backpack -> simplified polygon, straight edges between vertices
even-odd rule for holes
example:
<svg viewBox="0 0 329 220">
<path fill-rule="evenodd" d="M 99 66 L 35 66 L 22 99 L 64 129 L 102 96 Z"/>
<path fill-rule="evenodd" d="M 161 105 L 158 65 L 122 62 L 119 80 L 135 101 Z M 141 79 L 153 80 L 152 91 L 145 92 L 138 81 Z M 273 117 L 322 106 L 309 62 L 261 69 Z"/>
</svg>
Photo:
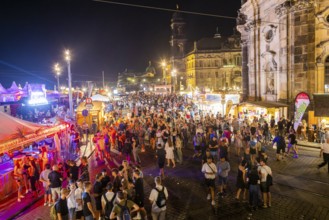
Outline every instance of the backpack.
<svg viewBox="0 0 329 220">
<path fill-rule="evenodd" d="M 52 220 L 57 220 L 58 219 L 57 215 L 56 206 L 58 203 L 57 201 L 50 209 L 50 216 Z"/>
<path fill-rule="evenodd" d="M 116 194 L 114 194 L 112 199 L 109 201 L 106 196 L 106 192 L 103 196 L 106 202 L 105 208 L 104 213 L 105 211 L 105 219 L 111 219 L 109 218 L 111 213 L 111 212 L 113 208 L 113 202 L 116 196 Z"/>
<path fill-rule="evenodd" d="M 158 193 L 157 199 L 156 201 L 156 205 L 160 208 L 161 208 L 165 206 L 166 206 L 166 195 L 165 197 L 164 188 L 166 187 L 163 187 L 161 191 L 156 188 L 155 189 Z"/>
<path fill-rule="evenodd" d="M 131 220 L 131 218 L 130 211 L 127 205 L 127 199 L 125 202 L 125 205 L 123 206 L 119 204 L 117 205 L 119 206 L 121 210 L 120 219 L 123 220 Z"/>
<path fill-rule="evenodd" d="M 267 173 L 266 180 L 266 185 L 268 186 L 272 186 L 273 184 L 273 179 L 272 175 L 268 174 Z"/>
</svg>

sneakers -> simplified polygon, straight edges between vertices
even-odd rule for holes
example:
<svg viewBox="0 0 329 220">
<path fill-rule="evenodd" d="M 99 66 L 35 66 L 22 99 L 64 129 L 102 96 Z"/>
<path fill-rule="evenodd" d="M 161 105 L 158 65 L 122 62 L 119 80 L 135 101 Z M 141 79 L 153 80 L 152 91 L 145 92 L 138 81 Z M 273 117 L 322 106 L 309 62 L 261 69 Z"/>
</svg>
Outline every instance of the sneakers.
<svg viewBox="0 0 329 220">
<path fill-rule="evenodd" d="M 44 204 L 44 206 L 47 206 L 48 205 L 46 201 Z"/>
<path fill-rule="evenodd" d="M 213 206 L 217 205 L 216 204 L 214 200 L 212 200 L 211 205 Z"/>
<path fill-rule="evenodd" d="M 207 196 L 207 200 L 210 200 L 211 199 L 211 195 L 209 193 Z"/>
<path fill-rule="evenodd" d="M 50 207 L 53 205 L 50 203 L 47 205 Z"/>
</svg>

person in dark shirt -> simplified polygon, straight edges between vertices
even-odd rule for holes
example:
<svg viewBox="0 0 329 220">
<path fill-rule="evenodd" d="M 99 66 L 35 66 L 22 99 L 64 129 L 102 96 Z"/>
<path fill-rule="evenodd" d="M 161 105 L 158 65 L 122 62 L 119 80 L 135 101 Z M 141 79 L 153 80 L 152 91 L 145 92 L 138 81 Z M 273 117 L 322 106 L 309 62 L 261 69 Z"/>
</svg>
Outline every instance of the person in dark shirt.
<svg viewBox="0 0 329 220">
<path fill-rule="evenodd" d="M 286 145 L 285 140 L 281 133 L 279 132 L 278 132 L 276 137 L 273 140 L 273 146 L 275 142 L 277 146 L 276 155 L 277 161 L 280 161 L 280 156 L 282 155 L 281 159 L 282 158 L 283 160 L 285 155 L 285 149 Z"/>
<path fill-rule="evenodd" d="M 292 157 L 297 158 L 298 158 L 298 150 L 296 144 L 297 146 L 297 142 L 295 133 L 293 128 L 290 128 L 288 139 L 289 140 L 287 152 L 287 154 L 288 156 L 292 147 L 293 153 L 294 151 L 294 156 Z"/>
<path fill-rule="evenodd" d="M 133 173 L 133 174 L 135 181 L 134 185 L 135 189 L 135 197 L 134 201 L 140 208 L 139 210 L 141 214 L 142 219 L 144 219 L 147 215 L 146 211 L 144 207 L 144 195 L 143 178 L 142 179 L 141 174 L 140 170 L 136 169 L 135 169 Z"/>
<path fill-rule="evenodd" d="M 121 183 L 121 176 L 120 178 L 118 169 L 112 169 L 113 183 L 113 192 L 116 193 L 119 191 L 120 191 Z"/>
<path fill-rule="evenodd" d="M 72 160 L 71 162 L 70 160 L 69 167 L 70 165 L 69 170 L 69 176 L 72 181 L 75 182 L 78 180 L 79 173 L 79 169 L 76 165 L 76 162 Z"/>
<path fill-rule="evenodd" d="M 96 219 L 99 219 L 102 208 L 101 202 L 101 198 L 103 193 L 103 189 L 102 182 L 101 182 L 103 177 L 102 173 L 98 173 L 96 176 L 96 180 L 93 187 L 93 194 L 95 199 L 96 205 L 96 210 L 95 215 L 96 213 Z"/>
<path fill-rule="evenodd" d="M 164 167 L 165 161 L 166 151 L 165 151 L 163 146 L 160 144 L 158 144 L 156 152 L 157 159 L 159 170 L 160 168 L 160 174 L 163 179 L 164 177 Z"/>
<path fill-rule="evenodd" d="M 55 208 L 57 215 L 58 220 L 69 220 L 69 212 L 66 198 L 69 194 L 69 190 L 65 188 L 64 187 L 61 191 L 61 195 L 58 201 L 56 202 L 55 207 Z"/>
<path fill-rule="evenodd" d="M 92 187 L 92 186 L 91 182 L 87 181 L 83 183 L 85 184 L 84 185 L 85 191 L 82 195 L 83 205 L 83 212 L 85 219 L 86 220 L 91 220 L 95 219 L 96 215 L 96 214 L 92 206 L 91 196 L 90 195 Z"/>
<path fill-rule="evenodd" d="M 103 191 L 105 192 L 106 191 L 106 187 L 109 182 L 111 181 L 109 175 L 108 176 L 107 171 L 108 170 L 104 169 L 103 168 L 102 173 L 103 178 L 101 179 Z"/>
<path fill-rule="evenodd" d="M 249 194 L 249 204 L 253 210 L 255 210 L 257 209 L 258 203 L 259 187 L 260 180 L 257 169 L 257 166 L 253 166 L 248 176 Z"/>
<path fill-rule="evenodd" d="M 83 181 L 89 181 L 90 177 L 89 176 L 88 161 L 87 156 L 86 158 L 85 156 L 81 158 L 80 173 L 80 179 Z"/>
<path fill-rule="evenodd" d="M 53 203 L 55 202 L 58 197 L 60 197 L 60 188 L 62 184 L 62 177 L 60 173 L 58 171 L 58 166 L 56 165 L 53 166 L 53 171 L 49 173 L 48 178 L 50 183 L 50 187 L 52 196 Z"/>
</svg>

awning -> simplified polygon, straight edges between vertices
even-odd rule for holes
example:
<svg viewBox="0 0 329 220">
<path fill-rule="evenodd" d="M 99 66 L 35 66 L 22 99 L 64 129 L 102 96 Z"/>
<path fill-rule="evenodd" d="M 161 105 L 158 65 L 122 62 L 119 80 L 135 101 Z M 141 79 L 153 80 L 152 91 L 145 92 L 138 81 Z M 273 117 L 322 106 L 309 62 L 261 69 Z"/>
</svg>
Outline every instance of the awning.
<svg viewBox="0 0 329 220">
<path fill-rule="evenodd" d="M 313 94 L 314 102 L 314 116 L 319 117 L 329 117 L 329 94 Z"/>
<path fill-rule="evenodd" d="M 265 108 L 278 108 L 286 107 L 290 106 L 284 103 L 275 102 L 263 101 L 248 101 L 246 102 L 240 103 L 239 106 L 247 105 L 251 105 Z"/>
</svg>

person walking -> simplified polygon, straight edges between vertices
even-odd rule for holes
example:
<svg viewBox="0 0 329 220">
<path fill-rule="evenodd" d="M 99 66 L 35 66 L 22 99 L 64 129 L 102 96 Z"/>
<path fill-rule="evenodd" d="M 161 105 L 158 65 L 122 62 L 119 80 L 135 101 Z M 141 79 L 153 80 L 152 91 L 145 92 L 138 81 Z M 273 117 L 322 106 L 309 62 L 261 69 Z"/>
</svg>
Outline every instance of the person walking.
<svg viewBox="0 0 329 220">
<path fill-rule="evenodd" d="M 208 157 L 207 160 L 207 162 L 203 164 L 202 169 L 201 171 L 204 173 L 206 186 L 208 187 L 208 191 L 207 200 L 211 200 L 211 205 L 214 206 L 215 206 L 215 180 L 217 171 L 217 167 L 216 166 L 213 162 L 213 158 L 212 157 Z"/>
<path fill-rule="evenodd" d="M 267 175 L 271 175 L 272 177 L 272 171 L 270 167 L 266 165 L 266 161 L 265 159 L 261 157 L 260 160 L 260 166 L 258 166 L 258 170 L 260 177 L 260 187 L 263 197 L 263 208 L 271 207 L 271 198 L 270 189 L 270 185 L 267 184 Z"/>
<path fill-rule="evenodd" d="M 159 176 L 155 177 L 154 179 L 156 187 L 152 189 L 149 198 L 149 200 L 152 206 L 151 209 L 152 220 L 165 220 L 166 218 L 166 209 L 168 197 L 168 192 L 166 187 L 162 185 L 161 177 Z"/>
<path fill-rule="evenodd" d="M 160 169 L 160 174 L 159 174 L 163 179 L 164 177 L 164 167 L 166 156 L 166 152 L 161 144 L 158 144 L 156 152 L 157 161 L 159 169 Z"/>
<path fill-rule="evenodd" d="M 249 194 L 249 204 L 252 211 L 253 211 L 257 210 L 259 198 L 259 188 L 260 180 L 257 169 L 257 166 L 253 166 L 249 174 L 247 180 L 248 178 Z"/>
<path fill-rule="evenodd" d="M 278 132 L 276 137 L 274 138 L 272 143 L 273 143 L 274 146 L 275 142 L 277 147 L 276 154 L 277 161 L 280 161 L 282 158 L 283 160 L 285 155 L 285 151 L 286 145 L 285 140 L 281 133 L 279 132 Z M 281 155 L 281 159 L 280 158 Z"/>
<path fill-rule="evenodd" d="M 325 143 L 321 144 L 320 157 L 322 156 L 323 158 L 323 162 L 317 166 L 319 167 L 317 168 L 320 168 L 326 165 L 327 163 L 328 165 L 328 174 L 329 172 L 329 138 L 327 138 Z"/>
</svg>

